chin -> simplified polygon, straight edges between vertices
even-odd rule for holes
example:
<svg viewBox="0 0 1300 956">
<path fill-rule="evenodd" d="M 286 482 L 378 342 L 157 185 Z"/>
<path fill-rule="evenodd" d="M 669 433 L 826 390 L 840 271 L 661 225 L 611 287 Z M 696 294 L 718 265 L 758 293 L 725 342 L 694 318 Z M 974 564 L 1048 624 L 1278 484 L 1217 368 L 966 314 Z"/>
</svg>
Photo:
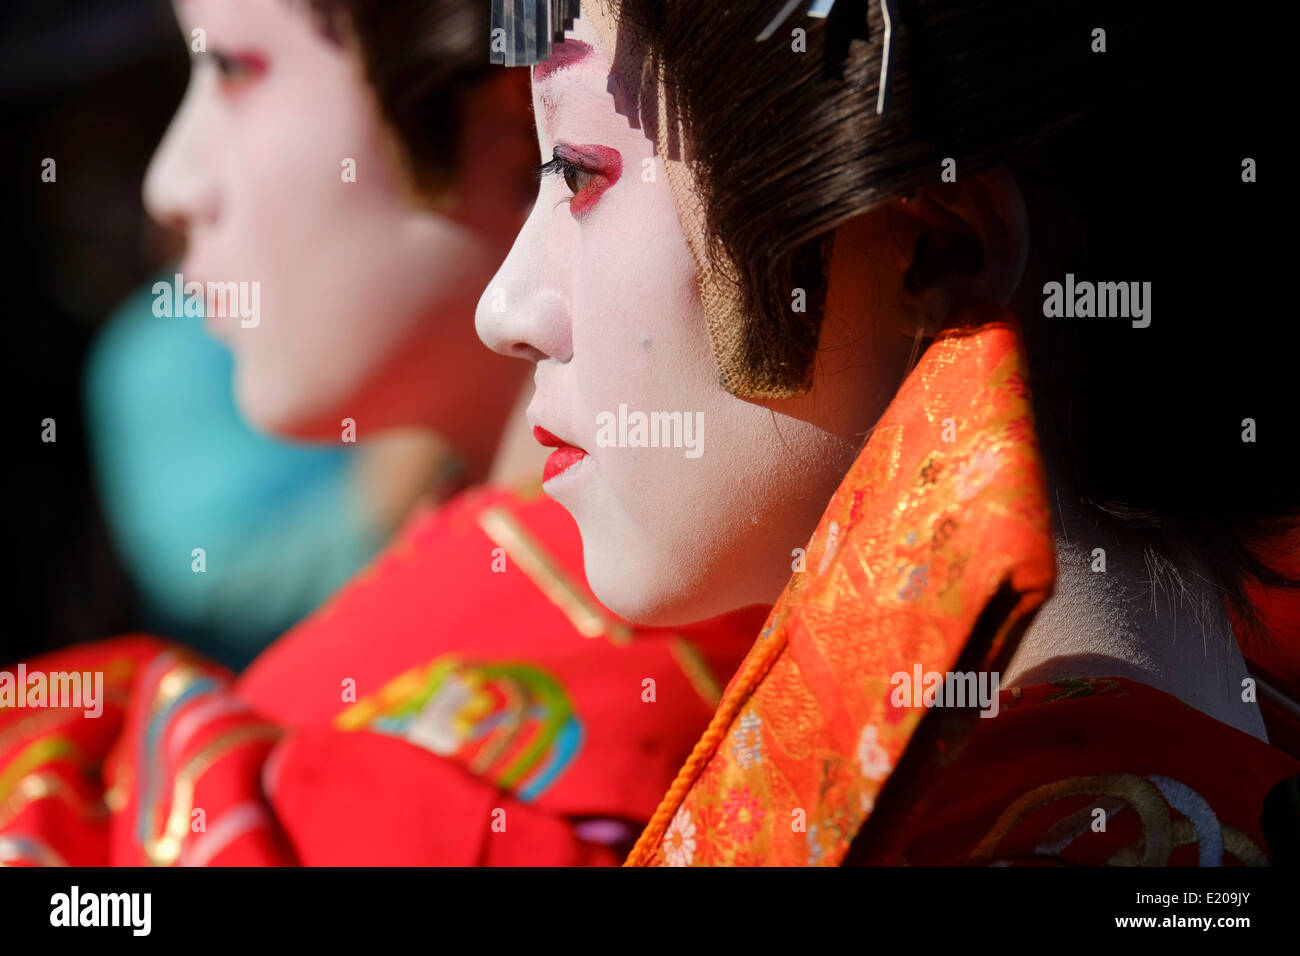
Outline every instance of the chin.
<svg viewBox="0 0 1300 956">
<path fill-rule="evenodd" d="M 598 600 L 609 610 L 624 619 L 638 625 L 666 628 L 687 626 L 705 621 L 755 602 L 743 600 L 721 588 L 707 586 L 701 569 L 687 566 L 678 551 L 669 552 L 660 563 L 630 553 L 625 543 L 611 542 L 608 547 L 602 542 L 589 543 L 588 535 L 583 534 L 584 562 L 589 585 Z"/>
<path fill-rule="evenodd" d="M 318 415 L 314 415 L 283 377 L 278 381 L 253 374 L 237 363 L 235 376 L 234 393 L 237 407 L 242 417 L 256 430 L 283 438 L 316 441 L 340 438 L 341 427 L 326 429 L 327 423 Z"/>
</svg>

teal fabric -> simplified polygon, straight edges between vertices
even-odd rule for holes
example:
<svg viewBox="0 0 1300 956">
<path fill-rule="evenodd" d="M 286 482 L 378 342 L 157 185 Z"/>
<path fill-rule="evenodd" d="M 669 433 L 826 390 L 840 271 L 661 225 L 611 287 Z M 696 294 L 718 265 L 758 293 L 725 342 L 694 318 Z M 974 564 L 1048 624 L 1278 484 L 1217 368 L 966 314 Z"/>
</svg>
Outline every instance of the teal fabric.
<svg viewBox="0 0 1300 956">
<path fill-rule="evenodd" d="M 125 302 L 106 324 L 88 359 L 85 388 L 91 449 L 104 510 L 121 556 L 135 578 L 148 618 L 144 624 L 237 668 L 323 601 L 374 555 L 381 543 L 363 522 L 352 480 L 351 449 L 295 445 L 257 433 L 240 418 L 232 394 L 232 360 L 227 350 L 207 336 L 198 317 L 155 317 L 151 282 Z M 195 548 L 205 549 L 206 572 L 192 570 Z"/>
</svg>

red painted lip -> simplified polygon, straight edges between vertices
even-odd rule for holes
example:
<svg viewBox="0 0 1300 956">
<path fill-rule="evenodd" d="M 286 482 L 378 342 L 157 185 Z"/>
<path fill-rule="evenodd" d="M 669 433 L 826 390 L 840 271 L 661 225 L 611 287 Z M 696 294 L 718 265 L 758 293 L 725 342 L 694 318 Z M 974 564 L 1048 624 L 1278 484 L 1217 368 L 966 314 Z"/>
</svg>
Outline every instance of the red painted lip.
<svg viewBox="0 0 1300 956">
<path fill-rule="evenodd" d="M 534 436 L 539 443 L 545 447 L 552 447 L 556 449 L 548 458 L 545 464 L 543 474 L 543 484 L 561 474 L 588 455 L 583 449 L 571 445 L 539 426 L 535 426 L 533 430 Z"/>
</svg>

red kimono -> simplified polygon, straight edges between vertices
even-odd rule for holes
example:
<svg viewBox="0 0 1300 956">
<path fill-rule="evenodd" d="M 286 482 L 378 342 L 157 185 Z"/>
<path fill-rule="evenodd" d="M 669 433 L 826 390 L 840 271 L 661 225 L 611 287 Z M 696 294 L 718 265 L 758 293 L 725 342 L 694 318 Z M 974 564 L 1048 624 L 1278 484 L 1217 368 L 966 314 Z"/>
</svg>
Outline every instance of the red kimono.
<svg viewBox="0 0 1300 956">
<path fill-rule="evenodd" d="M 0 708 L 0 863 L 141 864 L 615 864 L 621 860 L 711 715 L 723 684 L 754 640 L 765 607 L 677 630 L 634 628 L 603 609 L 586 589 L 577 530 L 568 514 L 548 499 L 527 500 L 501 490 L 478 489 L 412 519 L 403 535 L 331 602 L 268 649 L 239 679 L 177 646 L 137 635 L 64 651 L 27 663 L 27 672 L 102 671 L 105 685 L 103 714 L 95 719 L 76 709 Z"/>
</svg>

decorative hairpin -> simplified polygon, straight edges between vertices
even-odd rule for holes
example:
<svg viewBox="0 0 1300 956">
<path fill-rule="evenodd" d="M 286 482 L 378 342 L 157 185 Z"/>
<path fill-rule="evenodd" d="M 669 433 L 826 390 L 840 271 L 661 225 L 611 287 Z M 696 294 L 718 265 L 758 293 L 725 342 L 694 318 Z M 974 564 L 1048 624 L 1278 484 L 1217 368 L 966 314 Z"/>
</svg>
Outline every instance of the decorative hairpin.
<svg viewBox="0 0 1300 956">
<path fill-rule="evenodd" d="M 532 66 L 551 57 L 553 44 L 562 41 L 566 30 L 572 29 L 574 20 L 579 16 L 579 0 L 491 0 L 490 62 L 507 66 Z"/>
<path fill-rule="evenodd" d="M 893 0 L 880 0 L 883 29 L 881 48 L 881 70 L 879 83 L 876 113 L 881 115 L 884 109 L 892 42 Z M 781 25 L 805 0 L 789 0 L 755 39 L 759 42 L 769 39 Z M 808 17 L 824 19 L 829 16 L 837 0 L 810 0 L 806 13 Z"/>
</svg>

